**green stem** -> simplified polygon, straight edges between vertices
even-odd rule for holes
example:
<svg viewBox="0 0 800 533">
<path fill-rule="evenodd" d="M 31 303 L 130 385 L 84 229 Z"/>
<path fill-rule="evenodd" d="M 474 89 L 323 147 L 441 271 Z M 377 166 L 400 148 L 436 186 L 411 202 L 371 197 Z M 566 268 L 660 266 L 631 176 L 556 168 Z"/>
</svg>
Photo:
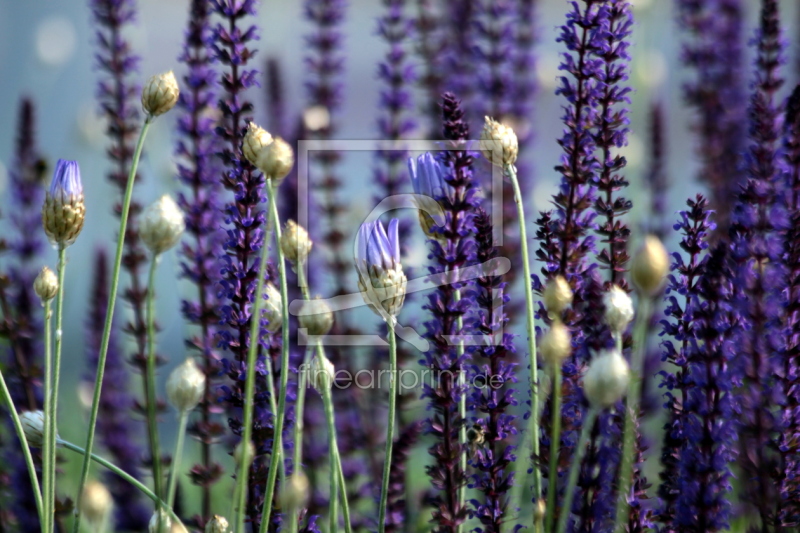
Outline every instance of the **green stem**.
<svg viewBox="0 0 800 533">
<path fill-rule="evenodd" d="M 91 452 L 93 448 L 96 424 L 111 330 L 119 282 L 121 264 L 128 218 L 136 173 L 144 142 L 152 117 L 148 115 L 140 132 L 132 161 L 121 211 L 119 233 L 113 269 L 100 350 L 98 359 L 88 433 L 85 448 L 87 452 L 84 459 L 77 491 L 73 532 L 78 533 L 80 529 L 80 509 L 83 490 L 89 475 Z"/>
<path fill-rule="evenodd" d="M 67 449 L 87 457 L 91 460 L 106 468 L 136 488 L 143 494 L 156 503 L 158 508 L 164 509 L 172 521 L 185 529 L 180 519 L 166 502 L 158 498 L 158 496 L 142 483 L 138 480 L 117 466 L 105 459 L 94 454 L 87 454 L 84 449 L 70 442 L 59 439 L 56 443 Z"/>
<path fill-rule="evenodd" d="M 514 197 L 518 215 L 521 251 L 523 266 L 523 283 L 525 290 L 526 312 L 526 326 L 528 338 L 528 345 L 530 372 L 529 384 L 531 393 L 530 437 L 532 446 L 533 464 L 533 495 L 537 503 L 541 497 L 542 483 L 541 472 L 538 466 L 538 460 L 540 452 L 539 441 L 539 420 L 536 414 L 539 410 L 539 386 L 536 342 L 535 333 L 534 308 L 529 255 L 528 249 L 526 225 L 522 196 L 517 176 L 516 169 L 513 165 L 507 165 L 505 170 L 510 179 L 514 192 Z M 538 532 L 539 528 L 534 524 L 534 531 Z"/>
<path fill-rule="evenodd" d="M 397 366 L 396 341 L 393 319 L 392 317 L 387 321 L 390 359 L 390 376 L 389 407 L 387 423 L 387 434 L 385 448 L 385 457 L 379 513 L 379 533 L 384 533 L 385 529 L 385 522 L 391 464 L 391 460 L 395 426 Z"/>
<path fill-rule="evenodd" d="M 52 313 L 52 305 L 49 299 L 45 304 L 44 345 L 45 373 L 44 434 L 42 463 L 42 477 L 44 508 L 48 510 L 42 524 L 42 530 L 46 533 L 53 532 L 53 514 L 49 510 L 54 508 L 54 503 L 50 501 L 52 484 L 50 464 L 51 460 L 51 447 L 55 446 L 50 421 L 52 417 L 51 405 L 52 389 L 52 327 L 51 323 Z"/>
<path fill-rule="evenodd" d="M 304 425 L 303 421 L 305 400 L 307 384 L 307 378 L 309 359 L 308 354 L 308 350 L 306 350 L 301 368 L 302 370 L 299 374 L 298 388 L 295 409 L 295 416 L 294 435 L 293 442 L 294 446 L 293 461 L 293 468 L 295 473 L 301 471 L 302 457 L 303 435 Z M 299 527 L 299 514 L 295 513 L 290 518 L 290 525 L 292 533 L 296 532 Z"/>
<path fill-rule="evenodd" d="M 39 519 L 41 524 L 45 524 L 45 518 L 47 515 L 44 508 L 42 494 L 33 459 L 19 415 L 14 404 L 4 377 L 0 370 L 0 390 L 5 404 L 11 417 L 22 451 L 29 475 L 34 494 Z"/>
<path fill-rule="evenodd" d="M 650 321 L 651 309 L 651 302 L 648 296 L 640 295 L 639 311 L 634 328 L 634 347 L 631 359 L 631 377 L 627 394 L 623 439 L 623 447 L 618 486 L 619 490 L 615 518 L 615 531 L 624 532 L 628 519 L 628 494 L 631 488 L 633 473 L 635 434 L 635 417 L 638 417 L 643 368 L 644 353 L 646 346 L 647 327 Z"/>
<path fill-rule="evenodd" d="M 339 489 L 338 484 L 338 446 L 336 436 L 336 430 L 334 414 L 330 388 L 332 383 L 322 385 L 321 389 L 328 431 L 330 478 L 329 483 L 330 487 L 329 506 L 329 533 L 336 533 L 338 530 L 338 513 L 337 513 Z M 326 357 L 319 350 L 317 357 Z"/>
<path fill-rule="evenodd" d="M 459 432 L 459 440 L 461 445 L 460 462 L 461 471 L 466 475 L 467 471 L 467 456 L 465 452 L 467 448 L 466 423 L 467 410 L 466 405 L 467 395 L 465 393 L 461 395 L 459 402 L 459 416 L 462 422 Z M 457 346 L 457 354 L 460 359 L 464 356 L 465 350 L 463 338 L 461 338 L 463 330 L 463 318 L 460 314 L 457 319 L 457 324 L 459 339 Z M 465 508 L 466 496 L 466 484 L 461 484 L 458 489 L 459 504 L 461 508 Z M 459 379 L 459 384 L 462 388 L 465 383 L 465 372 L 462 363 Z M 461 291 L 457 288 L 454 292 L 454 304 L 457 304 L 461 298 Z M 461 533 L 463 529 L 463 523 L 459 523 L 457 527 L 457 533 Z"/>
<path fill-rule="evenodd" d="M 180 466 L 183 453 L 184 443 L 187 424 L 190 411 L 180 411 L 179 418 L 179 422 L 178 435 L 171 470 L 171 474 L 167 494 L 167 498 L 166 502 L 169 507 L 173 507 L 175 495 L 177 488 L 177 480 L 180 474 Z"/>
<path fill-rule="evenodd" d="M 66 249 L 65 244 L 59 244 L 57 273 L 58 277 L 58 292 L 55 316 L 55 334 L 54 343 L 55 347 L 51 373 L 51 388 L 49 396 L 49 405 L 45 408 L 48 412 L 45 420 L 47 425 L 44 451 L 47 455 L 47 485 L 45 499 L 48 514 L 47 527 L 54 531 L 55 521 L 56 467 L 56 454 L 55 438 L 57 434 L 58 396 L 59 391 L 61 358 L 63 342 L 63 306 L 65 281 Z"/>
<path fill-rule="evenodd" d="M 270 217 L 272 221 L 276 240 L 276 247 L 282 305 L 282 344 L 280 397 L 274 430 L 273 449 L 268 474 L 262 518 L 259 529 L 259 533 L 265 533 L 271 518 L 272 506 L 279 461 L 282 462 L 282 435 L 285 418 L 285 414 L 289 371 L 289 326 L 288 295 L 285 260 L 280 244 L 281 234 L 280 222 L 276 204 L 275 193 L 271 180 L 267 179 L 267 189 L 269 196 Z"/>
<path fill-rule="evenodd" d="M 573 458 L 569 473 L 567 488 L 565 494 L 563 509 L 558 521 L 557 533 L 566 533 L 567 524 L 571 509 L 579 472 L 591 431 L 599 412 L 597 408 L 591 407 L 581 424 L 583 424 L 575 455 Z"/>
<path fill-rule="evenodd" d="M 147 393 L 146 404 L 149 439 L 153 473 L 154 493 L 160 497 L 164 496 L 161 458 L 157 419 L 156 377 L 155 373 L 156 359 L 155 303 L 155 276 L 160 255 L 153 255 L 149 271 L 146 298 L 147 355 L 146 366 L 146 387 Z"/>
<path fill-rule="evenodd" d="M 552 410 L 552 431 L 550 443 L 550 457 L 548 478 L 549 479 L 546 512 L 545 527 L 545 531 L 552 532 L 555 520 L 557 501 L 558 459 L 560 447 L 561 419 L 561 377 L 562 373 L 560 365 L 553 365 L 552 390 L 553 405 Z M 568 512 L 566 509 L 562 512 Z"/>
</svg>

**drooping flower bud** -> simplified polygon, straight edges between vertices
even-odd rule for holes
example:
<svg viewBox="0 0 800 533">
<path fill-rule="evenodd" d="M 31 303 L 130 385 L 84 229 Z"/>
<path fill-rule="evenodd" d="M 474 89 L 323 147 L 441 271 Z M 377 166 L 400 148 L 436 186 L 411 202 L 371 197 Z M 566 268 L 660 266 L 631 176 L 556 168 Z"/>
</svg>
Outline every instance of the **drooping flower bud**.
<svg viewBox="0 0 800 533">
<path fill-rule="evenodd" d="M 480 139 L 482 143 L 481 151 L 486 159 L 495 165 L 504 167 L 515 163 L 518 155 L 518 139 L 513 129 L 498 122 L 486 116 L 485 122 Z"/>
<path fill-rule="evenodd" d="M 571 334 L 568 327 L 558 320 L 555 320 L 552 324 L 547 333 L 545 333 L 540 342 L 540 351 L 542 358 L 547 365 L 558 366 L 560 367 L 564 360 L 568 357 L 571 352 Z"/>
<path fill-rule="evenodd" d="M 311 360 L 310 375 L 310 382 L 314 389 L 322 394 L 324 388 L 330 390 L 335 378 L 335 367 L 326 357 L 317 355 Z"/>
<path fill-rule="evenodd" d="M 444 223 L 444 211 L 436 199 L 443 197 L 448 186 L 444 180 L 445 170 L 432 154 L 427 152 L 415 158 L 409 157 L 408 162 L 409 174 L 416 197 L 414 201 L 417 207 L 419 223 L 424 233 L 430 238 L 436 238 L 437 234 L 433 231 L 435 227 L 441 227 Z"/>
<path fill-rule="evenodd" d="M 20 421 L 27 441 L 30 446 L 41 447 L 43 443 L 44 427 L 44 412 L 40 410 L 34 411 L 26 411 L 19 413 Z"/>
<path fill-rule="evenodd" d="M 313 246 L 313 242 L 310 239 L 307 230 L 292 220 L 288 220 L 281 235 L 280 247 L 285 257 L 294 265 L 305 262 Z"/>
<path fill-rule="evenodd" d="M 153 76 L 147 81 L 142 90 L 141 95 L 142 106 L 145 112 L 153 117 L 161 115 L 167 112 L 174 107 L 178 100 L 180 90 L 176 79 L 172 71 Z"/>
<path fill-rule="evenodd" d="M 228 533 L 229 527 L 229 523 L 227 519 L 220 515 L 216 515 L 205 525 L 205 533 Z"/>
<path fill-rule="evenodd" d="M 85 218 L 85 204 L 79 166 L 77 162 L 59 159 L 57 163 L 49 191 L 47 193 L 42 209 L 42 217 L 44 230 L 50 242 L 62 246 L 68 246 L 75 242 L 83 227 Z"/>
<path fill-rule="evenodd" d="M 384 313 L 391 317 L 395 317 L 401 309 L 405 298 L 407 282 L 400 260 L 400 250 L 398 232 L 398 219 L 391 219 L 387 232 L 380 221 L 365 223 L 359 228 L 355 261 L 358 274 L 358 286 L 364 300 L 372 310 L 384 318 Z"/>
<path fill-rule="evenodd" d="M 268 321 L 267 331 L 274 334 L 280 330 L 282 325 L 282 302 L 281 295 L 277 288 L 271 283 L 267 283 L 265 287 L 264 293 L 268 299 L 264 302 L 263 315 Z"/>
<path fill-rule="evenodd" d="M 607 324 L 614 333 L 622 333 L 634 317 L 634 312 L 633 303 L 629 295 L 622 289 L 615 285 L 604 295 L 603 300 L 605 308 L 605 313 L 604 317 Z"/>
<path fill-rule="evenodd" d="M 267 146 L 273 142 L 272 135 L 264 129 L 250 121 L 242 145 L 242 151 L 247 160 L 253 165 L 257 164 L 259 155 Z"/>
<path fill-rule="evenodd" d="M 52 270 L 45 266 L 36 277 L 34 281 L 34 291 L 43 303 L 52 300 L 57 295 L 59 286 L 57 276 Z"/>
<path fill-rule="evenodd" d="M 294 164 L 294 153 L 292 147 L 280 137 L 275 137 L 271 143 L 259 152 L 256 166 L 262 172 L 267 179 L 273 180 L 273 186 L 277 187 L 290 172 Z"/>
<path fill-rule="evenodd" d="M 558 275 L 547 282 L 543 297 L 545 307 L 549 314 L 554 317 L 560 316 L 563 311 L 572 304 L 573 297 L 573 293 L 569 284 L 563 276 Z"/>
<path fill-rule="evenodd" d="M 280 492 L 279 501 L 281 508 L 291 512 L 305 507 L 308 501 L 309 489 L 309 483 L 305 474 L 301 471 L 297 471 L 290 476 L 286 485 Z"/>
<path fill-rule="evenodd" d="M 95 481 L 89 481 L 85 486 L 83 492 L 83 496 L 80 500 L 81 504 L 80 512 L 84 515 L 89 522 L 96 524 L 102 524 L 109 513 L 113 505 L 113 499 L 109 491 L 102 483 Z"/>
<path fill-rule="evenodd" d="M 591 361 L 585 373 L 583 381 L 584 394 L 592 405 L 599 408 L 607 408 L 623 398 L 628 388 L 630 377 L 630 369 L 627 362 L 619 351 L 615 349 L 602 352 Z"/>
<path fill-rule="evenodd" d="M 206 379 L 205 375 L 197 365 L 193 358 L 189 357 L 180 365 L 173 370 L 168 379 L 166 386 L 167 396 L 170 403 L 181 412 L 189 411 L 195 408 L 202 398 L 205 391 L 205 387 Z"/>
<path fill-rule="evenodd" d="M 140 234 L 143 242 L 154 255 L 158 255 L 172 248 L 180 239 L 185 229 L 184 215 L 174 200 L 168 195 L 164 195 L 157 201 L 151 204 L 144 213 L 140 228 Z"/>
<path fill-rule="evenodd" d="M 318 297 L 313 299 L 304 301 L 298 314 L 299 327 L 307 329 L 307 335 L 318 336 L 326 335 L 332 327 L 334 319 L 333 313 L 326 302 Z"/>
<path fill-rule="evenodd" d="M 664 246 L 656 236 L 648 235 L 642 246 L 633 258 L 631 266 L 631 278 L 636 287 L 644 294 L 651 296 L 657 295 L 663 286 L 664 282 L 669 270 L 669 256 Z"/>
</svg>

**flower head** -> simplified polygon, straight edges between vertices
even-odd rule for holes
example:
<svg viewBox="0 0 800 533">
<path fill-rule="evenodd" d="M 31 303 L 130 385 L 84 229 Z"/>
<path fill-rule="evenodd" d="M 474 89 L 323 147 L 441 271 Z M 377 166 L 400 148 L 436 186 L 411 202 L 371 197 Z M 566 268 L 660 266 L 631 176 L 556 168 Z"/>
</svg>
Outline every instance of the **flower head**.
<svg viewBox="0 0 800 533">
<path fill-rule="evenodd" d="M 300 327 L 306 329 L 308 335 L 317 336 L 325 335 L 329 332 L 333 325 L 334 318 L 331 309 L 325 301 L 318 297 L 311 300 L 306 300 L 301 307 L 299 315 L 299 321 Z"/>
<path fill-rule="evenodd" d="M 630 378 L 630 368 L 620 351 L 615 349 L 603 352 L 591 361 L 584 376 L 584 393 L 591 404 L 600 408 L 606 408 L 621 400 L 627 390 Z"/>
<path fill-rule="evenodd" d="M 164 114 L 173 108 L 178 100 L 180 91 L 177 81 L 172 70 L 168 72 L 153 76 L 146 83 L 142 90 L 141 97 L 142 107 L 147 114 L 154 117 Z"/>
<path fill-rule="evenodd" d="M 27 441 L 30 446 L 39 447 L 43 444 L 44 422 L 44 412 L 40 410 L 34 411 L 26 411 L 19 414 L 20 420 Z"/>
<path fill-rule="evenodd" d="M 385 313 L 393 317 L 397 315 L 402 307 L 405 297 L 407 280 L 400 262 L 400 248 L 398 234 L 398 219 L 391 219 L 387 232 L 380 221 L 364 223 L 359 230 L 355 261 L 359 279 L 358 283 L 362 296 L 371 309 L 386 319 Z"/>
<path fill-rule="evenodd" d="M 614 333 L 619 333 L 623 331 L 632 320 L 634 316 L 633 302 L 628 294 L 622 289 L 615 285 L 606 293 L 603 299 L 605 307 L 605 321 Z"/>
<path fill-rule="evenodd" d="M 85 214 L 84 197 L 78 162 L 59 159 L 56 166 L 51 185 L 42 208 L 42 217 L 44 229 L 51 243 L 63 246 L 71 245 L 80 233 L 84 224 Z"/>
<path fill-rule="evenodd" d="M 569 284 L 564 277 L 559 275 L 549 280 L 546 285 L 543 297 L 545 307 L 549 314 L 554 317 L 560 315 L 565 309 L 571 305 L 573 298 L 573 292 Z"/>
<path fill-rule="evenodd" d="M 317 355 L 312 359 L 310 371 L 311 375 L 309 380 L 311 385 L 322 394 L 323 389 L 330 389 L 335 378 L 335 368 L 334 366 L 327 357 Z"/>
<path fill-rule="evenodd" d="M 435 235 L 433 228 L 444 224 L 444 212 L 437 200 L 446 194 L 445 169 L 430 153 L 427 152 L 415 158 L 409 157 L 408 162 L 409 174 L 413 189 L 416 195 L 415 200 L 418 210 L 419 223 L 423 231 L 431 238 Z"/>
<path fill-rule="evenodd" d="M 261 151 L 273 142 L 272 135 L 267 131 L 253 122 L 250 122 L 242 144 L 242 150 L 247 160 L 254 165 L 256 165 Z"/>
<path fill-rule="evenodd" d="M 228 520 L 224 517 L 219 515 L 215 515 L 205 526 L 205 533 L 227 533 L 229 528 L 229 524 Z"/>
<path fill-rule="evenodd" d="M 282 301 L 280 291 L 271 283 L 267 283 L 264 290 L 264 295 L 268 298 L 263 309 L 263 315 L 268 321 L 267 330 L 271 333 L 275 333 L 280 330 L 282 323 Z"/>
<path fill-rule="evenodd" d="M 81 507 L 80 511 L 86 518 L 90 522 L 94 524 L 100 524 L 107 516 L 113 505 L 113 500 L 111 494 L 106 487 L 102 483 L 95 481 L 90 481 L 85 486 L 83 492 L 83 498 L 81 498 Z"/>
<path fill-rule="evenodd" d="M 57 277 L 52 270 L 45 266 L 36 277 L 34 281 L 34 291 L 39 298 L 44 302 L 51 300 L 56 296 L 59 287 Z"/>
<path fill-rule="evenodd" d="M 164 195 L 160 199 L 149 206 L 144 214 L 140 231 L 142 240 L 154 255 L 160 254 L 172 248 L 180 239 L 185 229 L 184 214 L 172 198 L 168 195 Z"/>
<path fill-rule="evenodd" d="M 653 235 L 649 235 L 640 249 L 633 259 L 631 267 L 631 278 L 638 289 L 644 293 L 651 296 L 659 292 L 663 286 L 669 269 L 669 257 L 667 252 L 661 241 Z"/>
<path fill-rule="evenodd" d="M 281 249 L 286 258 L 295 265 L 305 262 L 314 244 L 309 237 L 307 230 L 292 220 L 288 220 L 286 224 L 280 242 Z"/>
<path fill-rule="evenodd" d="M 513 165 L 516 161 L 518 154 L 518 139 L 513 129 L 498 122 L 486 116 L 485 119 L 485 124 L 480 136 L 482 152 L 485 158 L 493 164 L 499 166 L 504 166 Z"/>
<path fill-rule="evenodd" d="M 275 137 L 272 142 L 265 146 L 258 154 L 256 166 L 268 179 L 272 180 L 276 188 L 289 173 L 294 165 L 294 153 L 291 146 L 280 137 Z"/>
<path fill-rule="evenodd" d="M 559 320 L 555 320 L 552 324 L 549 330 L 542 338 L 540 346 L 541 355 L 544 361 L 550 366 L 560 366 L 566 358 L 570 355 L 571 347 L 571 334 L 569 328 Z"/>
<path fill-rule="evenodd" d="M 172 405 L 182 412 L 194 409 L 202 398 L 205 391 L 205 386 L 206 380 L 205 375 L 198 366 L 192 357 L 188 357 L 185 362 L 173 370 L 168 379 L 166 387 L 168 399 Z"/>
</svg>

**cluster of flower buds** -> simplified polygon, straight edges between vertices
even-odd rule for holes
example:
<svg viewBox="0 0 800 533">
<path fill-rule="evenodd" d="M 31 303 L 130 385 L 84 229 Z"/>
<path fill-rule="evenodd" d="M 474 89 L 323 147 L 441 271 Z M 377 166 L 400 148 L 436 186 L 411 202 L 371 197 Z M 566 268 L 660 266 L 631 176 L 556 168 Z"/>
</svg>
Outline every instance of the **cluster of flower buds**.
<svg viewBox="0 0 800 533">
<path fill-rule="evenodd" d="M 634 317 L 634 310 L 633 303 L 629 295 L 622 289 L 615 285 L 604 295 L 603 301 L 605 309 L 604 318 L 606 323 L 614 334 L 620 334 L 625 330 Z"/>
<path fill-rule="evenodd" d="M 631 272 L 631 278 L 634 284 L 641 293 L 650 297 L 656 296 L 663 287 L 666 276 L 669 270 L 669 257 L 666 249 L 657 237 L 650 235 L 645 240 L 641 248 L 635 255 L 632 261 Z"/>
<path fill-rule="evenodd" d="M 312 359 L 310 369 L 310 377 L 309 382 L 321 395 L 324 390 L 330 390 L 335 378 L 335 366 L 323 355 L 319 354 Z"/>
<path fill-rule="evenodd" d="M 271 283 L 267 283 L 264 290 L 264 294 L 267 298 L 262 312 L 264 318 L 268 319 L 267 331 L 273 334 L 279 331 L 282 325 L 282 299 L 279 290 Z"/>
<path fill-rule="evenodd" d="M 414 202 L 417 206 L 419 223 L 422 230 L 430 238 L 436 238 L 435 228 L 444 225 L 444 211 L 436 199 L 444 195 L 447 187 L 445 180 L 445 169 L 435 158 L 432 154 L 427 152 L 417 157 L 408 159 L 409 174 L 415 195 Z"/>
<path fill-rule="evenodd" d="M 185 229 L 184 215 L 174 200 L 169 195 L 165 195 L 145 209 L 140 228 L 140 234 L 143 241 L 153 255 L 157 256 L 170 249 L 178 243 Z"/>
<path fill-rule="evenodd" d="M 284 230 L 281 235 L 280 246 L 285 257 L 292 263 L 295 268 L 306 260 L 313 246 L 313 242 L 310 240 L 307 230 L 292 220 L 289 220 L 285 225 Z"/>
<path fill-rule="evenodd" d="M 85 204 L 79 166 L 77 162 L 59 159 L 56 166 L 51 185 L 42 208 L 42 217 L 45 233 L 52 244 L 65 247 L 74 243 L 83 228 L 85 217 Z"/>
<path fill-rule="evenodd" d="M 630 379 L 630 368 L 619 349 L 615 349 L 602 352 L 593 358 L 586 371 L 583 380 L 584 394 L 592 406 L 602 409 L 608 408 L 624 397 L 627 391 Z"/>
<path fill-rule="evenodd" d="M 305 329 L 307 335 L 314 336 L 322 336 L 327 334 L 333 326 L 334 318 L 333 313 L 328 304 L 323 300 L 318 297 L 313 299 L 304 301 L 298 314 L 298 319 L 300 327 Z"/>
<path fill-rule="evenodd" d="M 400 250 L 398 232 L 398 220 L 392 218 L 386 231 L 380 221 L 365 223 L 359 228 L 355 261 L 358 277 L 358 286 L 364 300 L 371 309 L 385 319 L 397 316 L 405 300 L 407 280 L 400 261 Z"/>
<path fill-rule="evenodd" d="M 190 411 L 196 407 L 204 395 L 206 379 L 205 375 L 197 365 L 193 358 L 189 357 L 180 365 L 173 370 L 168 379 L 166 386 L 167 395 L 168 399 L 173 406 L 181 412 Z"/>
<path fill-rule="evenodd" d="M 173 108 L 179 99 L 180 90 L 176 79 L 172 71 L 152 76 L 143 87 L 141 94 L 141 99 L 142 107 L 149 116 L 154 117 L 164 114 Z"/>
<path fill-rule="evenodd" d="M 294 153 L 290 145 L 280 137 L 274 137 L 268 132 L 254 123 L 250 122 L 243 141 L 243 153 L 246 159 L 263 173 L 266 178 L 272 181 L 273 187 L 278 187 L 291 170 L 294 164 Z"/>
<path fill-rule="evenodd" d="M 486 116 L 485 123 L 480 137 L 481 145 L 481 151 L 485 158 L 494 165 L 502 167 L 506 167 L 514 165 L 518 156 L 518 139 L 513 129 L 498 122 Z"/>
<path fill-rule="evenodd" d="M 59 287 L 57 277 L 52 270 L 45 266 L 42 269 L 35 279 L 33 285 L 34 291 L 43 303 L 52 300 L 57 295 Z"/>
<path fill-rule="evenodd" d="M 102 483 L 95 481 L 89 481 L 85 486 L 83 490 L 83 496 L 80 500 L 81 504 L 80 512 L 84 515 L 89 522 L 97 527 L 104 523 L 109 514 L 113 504 L 113 499 L 109 491 Z"/>
</svg>

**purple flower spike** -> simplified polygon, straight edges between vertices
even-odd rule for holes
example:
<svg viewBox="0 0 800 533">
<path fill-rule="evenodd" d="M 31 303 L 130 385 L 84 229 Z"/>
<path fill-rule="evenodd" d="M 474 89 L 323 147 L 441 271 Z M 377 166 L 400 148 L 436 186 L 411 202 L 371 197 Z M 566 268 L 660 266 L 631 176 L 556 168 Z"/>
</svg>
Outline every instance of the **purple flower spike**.
<svg viewBox="0 0 800 533">
<path fill-rule="evenodd" d="M 77 161 L 59 159 L 57 163 L 49 191 L 50 195 L 54 197 L 61 196 L 64 200 L 75 198 L 83 194 L 83 189 L 81 179 L 79 166 Z"/>
</svg>

